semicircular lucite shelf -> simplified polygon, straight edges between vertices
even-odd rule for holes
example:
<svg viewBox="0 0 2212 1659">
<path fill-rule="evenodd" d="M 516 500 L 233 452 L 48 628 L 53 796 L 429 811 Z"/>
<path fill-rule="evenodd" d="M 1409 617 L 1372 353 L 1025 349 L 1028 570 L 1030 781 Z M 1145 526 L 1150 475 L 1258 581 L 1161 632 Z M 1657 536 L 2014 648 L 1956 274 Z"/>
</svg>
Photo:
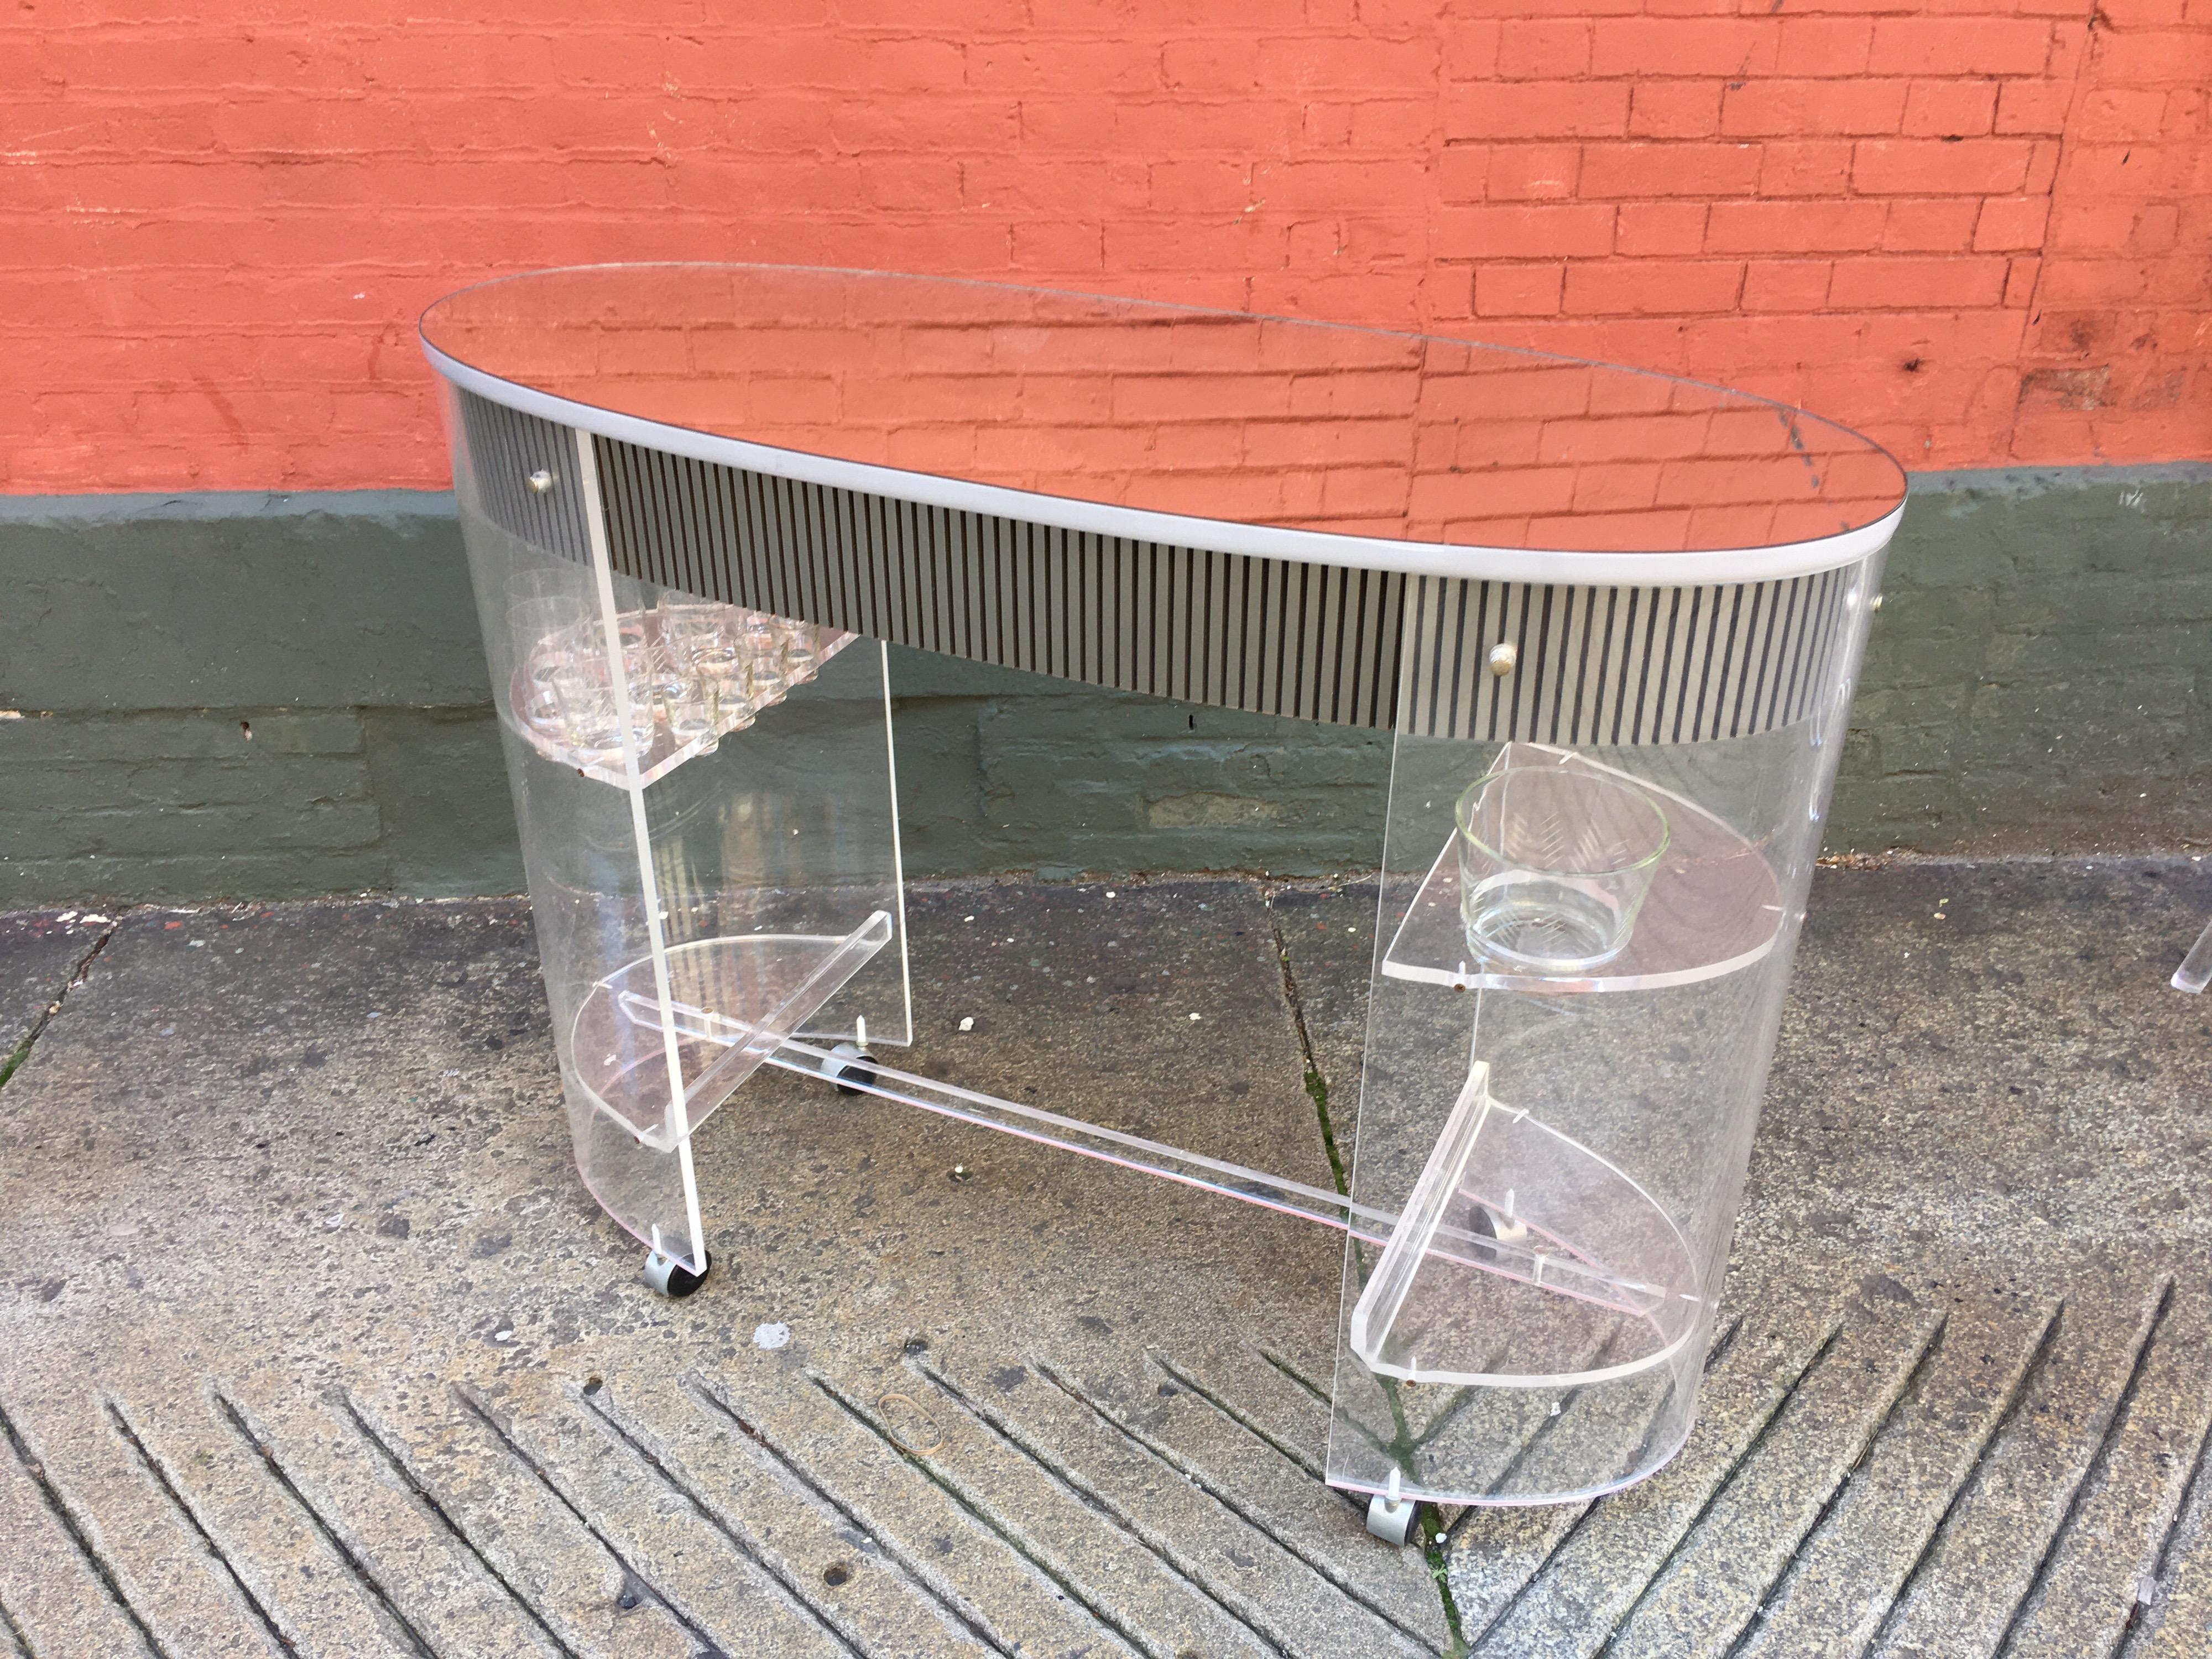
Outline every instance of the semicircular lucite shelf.
<svg viewBox="0 0 2212 1659">
<path fill-rule="evenodd" d="M 1462 908 L 1462 878 L 1455 841 L 1448 841 L 1411 903 L 1384 956 L 1382 971 L 1391 978 L 1455 989 L 1499 989 L 1553 994 L 1648 990 L 1693 983 L 1747 968 L 1772 950 L 1784 921 L 1780 889 L 1771 867 L 1760 850 L 1712 813 L 1684 797 L 1571 752 L 1525 744 L 1518 747 L 1638 791 L 1659 807 L 1668 819 L 1668 839 L 1626 945 L 1613 957 L 1585 972 L 1539 972 L 1483 956 L 1471 943 Z"/>
<path fill-rule="evenodd" d="M 1856 433 L 1783 404 L 1656 374 L 1449 339 L 970 282 L 783 266 L 606 265 L 542 272 L 489 283 L 438 301 L 422 319 L 422 338 L 442 362 L 534 394 L 591 410 L 789 453 L 1105 507 L 1404 545 L 1593 553 L 1712 553 L 1793 546 L 1868 529 L 1900 506 L 1905 480 L 1894 459 Z"/>
</svg>

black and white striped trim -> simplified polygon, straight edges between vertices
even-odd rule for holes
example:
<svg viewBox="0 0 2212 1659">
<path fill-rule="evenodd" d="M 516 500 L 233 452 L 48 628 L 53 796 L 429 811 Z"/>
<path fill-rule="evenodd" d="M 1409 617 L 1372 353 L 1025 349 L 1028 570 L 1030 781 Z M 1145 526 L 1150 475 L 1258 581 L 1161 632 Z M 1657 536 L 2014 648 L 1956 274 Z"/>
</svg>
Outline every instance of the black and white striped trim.
<svg viewBox="0 0 2212 1659">
<path fill-rule="evenodd" d="M 470 493 L 476 506 L 495 523 L 536 547 L 579 562 L 590 562 L 590 544 L 583 517 L 583 494 L 575 477 L 578 453 L 574 429 L 505 407 L 458 388 L 453 391 L 457 489 Z M 544 490 L 533 489 L 529 480 L 541 472 L 552 482 Z"/>
<path fill-rule="evenodd" d="M 1692 743 L 1744 736 L 1790 725 L 1812 714 L 1849 635 L 1847 620 L 1863 575 L 1859 566 L 1770 582 L 1659 588 L 1540 586 L 1412 577 L 1399 729 L 1419 735 L 1609 746 Z M 1493 674 L 1489 659 L 1499 646 L 1510 647 L 1510 672 Z"/>
<path fill-rule="evenodd" d="M 1395 690 L 1404 575 L 1172 546 L 897 500 L 691 460 L 601 439 L 597 445 L 612 562 L 618 570 L 653 582 L 926 650 L 1129 691 L 1338 724 L 1387 727 Z"/>
<path fill-rule="evenodd" d="M 1426 736 L 1607 745 L 1692 743 L 1752 734 L 1807 718 L 1846 643 L 1861 566 L 1757 583 L 1656 588 L 1577 586 L 1423 576 L 1150 542 L 909 501 L 708 462 L 596 435 L 592 439 L 612 568 L 642 581 L 933 652 L 1133 692 L 1229 708 Z M 560 556 L 588 560 L 579 489 L 564 487 L 575 464 L 574 430 L 457 391 L 465 455 L 460 473 L 480 510 L 518 536 Z M 1499 644 L 1513 647 L 1511 672 L 1493 674 L 1489 654 Z M 556 487 L 534 492 L 526 480 L 533 471 L 551 472 Z"/>
</svg>

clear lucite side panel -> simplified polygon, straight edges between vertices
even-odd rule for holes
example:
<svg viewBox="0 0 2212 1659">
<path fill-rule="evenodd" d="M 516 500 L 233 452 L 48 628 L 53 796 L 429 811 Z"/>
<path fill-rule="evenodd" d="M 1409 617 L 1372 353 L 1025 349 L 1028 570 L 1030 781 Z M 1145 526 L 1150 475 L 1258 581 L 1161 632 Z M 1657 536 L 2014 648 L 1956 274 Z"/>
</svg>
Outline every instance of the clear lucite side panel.
<svg viewBox="0 0 2212 1659">
<path fill-rule="evenodd" d="M 686 596 L 629 579 L 503 527 L 486 509 L 463 440 L 456 469 L 463 527 L 502 733 L 577 1164 L 587 1188 L 638 1239 L 698 1272 L 706 1260 L 688 1140 L 786 1037 L 901 1045 L 911 1040 L 884 653 L 878 643 Z M 572 451 L 556 489 L 581 465 Z"/>
<path fill-rule="evenodd" d="M 659 921 L 659 946 L 603 969 L 577 1008 L 570 1035 L 580 1081 L 597 1105 L 655 1146 L 670 1148 L 707 1121 L 787 1037 L 902 1047 L 911 1040 L 883 647 L 854 640 L 765 693 L 756 680 L 750 722 L 644 786 L 642 795 Z M 684 1084 L 681 1102 L 673 1099 L 666 1054 L 672 1047 Z"/>
<path fill-rule="evenodd" d="M 2170 983 L 2173 988 L 2194 994 L 2202 994 L 2212 982 L 2212 923 L 2209 923 L 2172 977 Z"/>
<path fill-rule="evenodd" d="M 1817 718 L 1746 738 L 1662 746 L 1572 749 L 1401 736 L 1396 741 L 1370 1023 L 1351 1188 L 1355 1205 L 1400 1217 L 1382 1241 L 1350 1239 L 1327 1474 L 1333 1485 L 1464 1503 L 1560 1502 L 1613 1489 L 1650 1474 L 1679 1449 L 1691 1425 L 1756 1120 L 1864 628 L 1862 603 Z M 1856 574 L 1860 599 L 1871 594 L 1870 567 Z"/>
</svg>

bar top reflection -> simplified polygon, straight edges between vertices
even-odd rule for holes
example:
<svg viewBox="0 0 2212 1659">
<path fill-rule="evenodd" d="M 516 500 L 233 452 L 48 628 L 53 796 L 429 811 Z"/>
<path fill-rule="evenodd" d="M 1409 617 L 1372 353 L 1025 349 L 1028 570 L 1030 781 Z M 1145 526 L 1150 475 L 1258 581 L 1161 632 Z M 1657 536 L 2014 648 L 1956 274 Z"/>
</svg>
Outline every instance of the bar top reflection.
<svg viewBox="0 0 2212 1659">
<path fill-rule="evenodd" d="M 1615 553 L 1726 551 L 1814 540 L 1874 525 L 1902 502 L 1905 475 L 1879 447 L 1833 422 L 1758 398 L 1634 370 L 1450 340 L 951 280 L 762 265 L 601 265 L 490 282 L 438 301 L 422 319 L 423 338 L 442 355 L 497 379 L 607 411 L 781 449 L 1113 506 L 1250 524 L 1447 545 Z"/>
</svg>

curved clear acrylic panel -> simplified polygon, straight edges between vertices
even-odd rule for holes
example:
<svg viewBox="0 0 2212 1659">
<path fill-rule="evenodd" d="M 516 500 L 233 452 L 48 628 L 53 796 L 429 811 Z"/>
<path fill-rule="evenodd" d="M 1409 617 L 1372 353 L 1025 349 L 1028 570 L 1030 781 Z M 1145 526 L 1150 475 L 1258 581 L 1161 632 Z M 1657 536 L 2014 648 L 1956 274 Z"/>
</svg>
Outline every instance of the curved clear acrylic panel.
<svg viewBox="0 0 2212 1659">
<path fill-rule="evenodd" d="M 603 551 L 563 544 L 556 526 L 527 533 L 485 513 L 464 428 L 456 422 L 461 518 L 506 751 L 577 1162 L 586 1184 L 608 1212 L 645 1243 L 699 1271 L 705 1261 L 688 1140 L 786 1038 L 898 1045 L 911 1038 L 884 647 L 788 619 L 697 599 L 609 571 Z M 588 451 L 543 458 L 587 472 Z"/>
<path fill-rule="evenodd" d="M 1847 700 L 1856 641 L 1835 659 L 1836 684 L 1812 716 L 1748 737 L 1670 745 L 1583 748 L 1400 735 L 1395 746 L 1380 919 L 1351 1196 L 1360 1210 L 1399 1216 L 1384 1239 L 1350 1239 L 1328 1474 L 1333 1484 L 1460 1503 L 1543 1503 L 1583 1498 L 1641 1479 L 1669 1457 L 1688 1432 Z M 1650 876 L 1630 887 L 1613 878 L 1643 863 Z M 1516 907 L 1504 924 L 1486 905 Z"/>
</svg>

